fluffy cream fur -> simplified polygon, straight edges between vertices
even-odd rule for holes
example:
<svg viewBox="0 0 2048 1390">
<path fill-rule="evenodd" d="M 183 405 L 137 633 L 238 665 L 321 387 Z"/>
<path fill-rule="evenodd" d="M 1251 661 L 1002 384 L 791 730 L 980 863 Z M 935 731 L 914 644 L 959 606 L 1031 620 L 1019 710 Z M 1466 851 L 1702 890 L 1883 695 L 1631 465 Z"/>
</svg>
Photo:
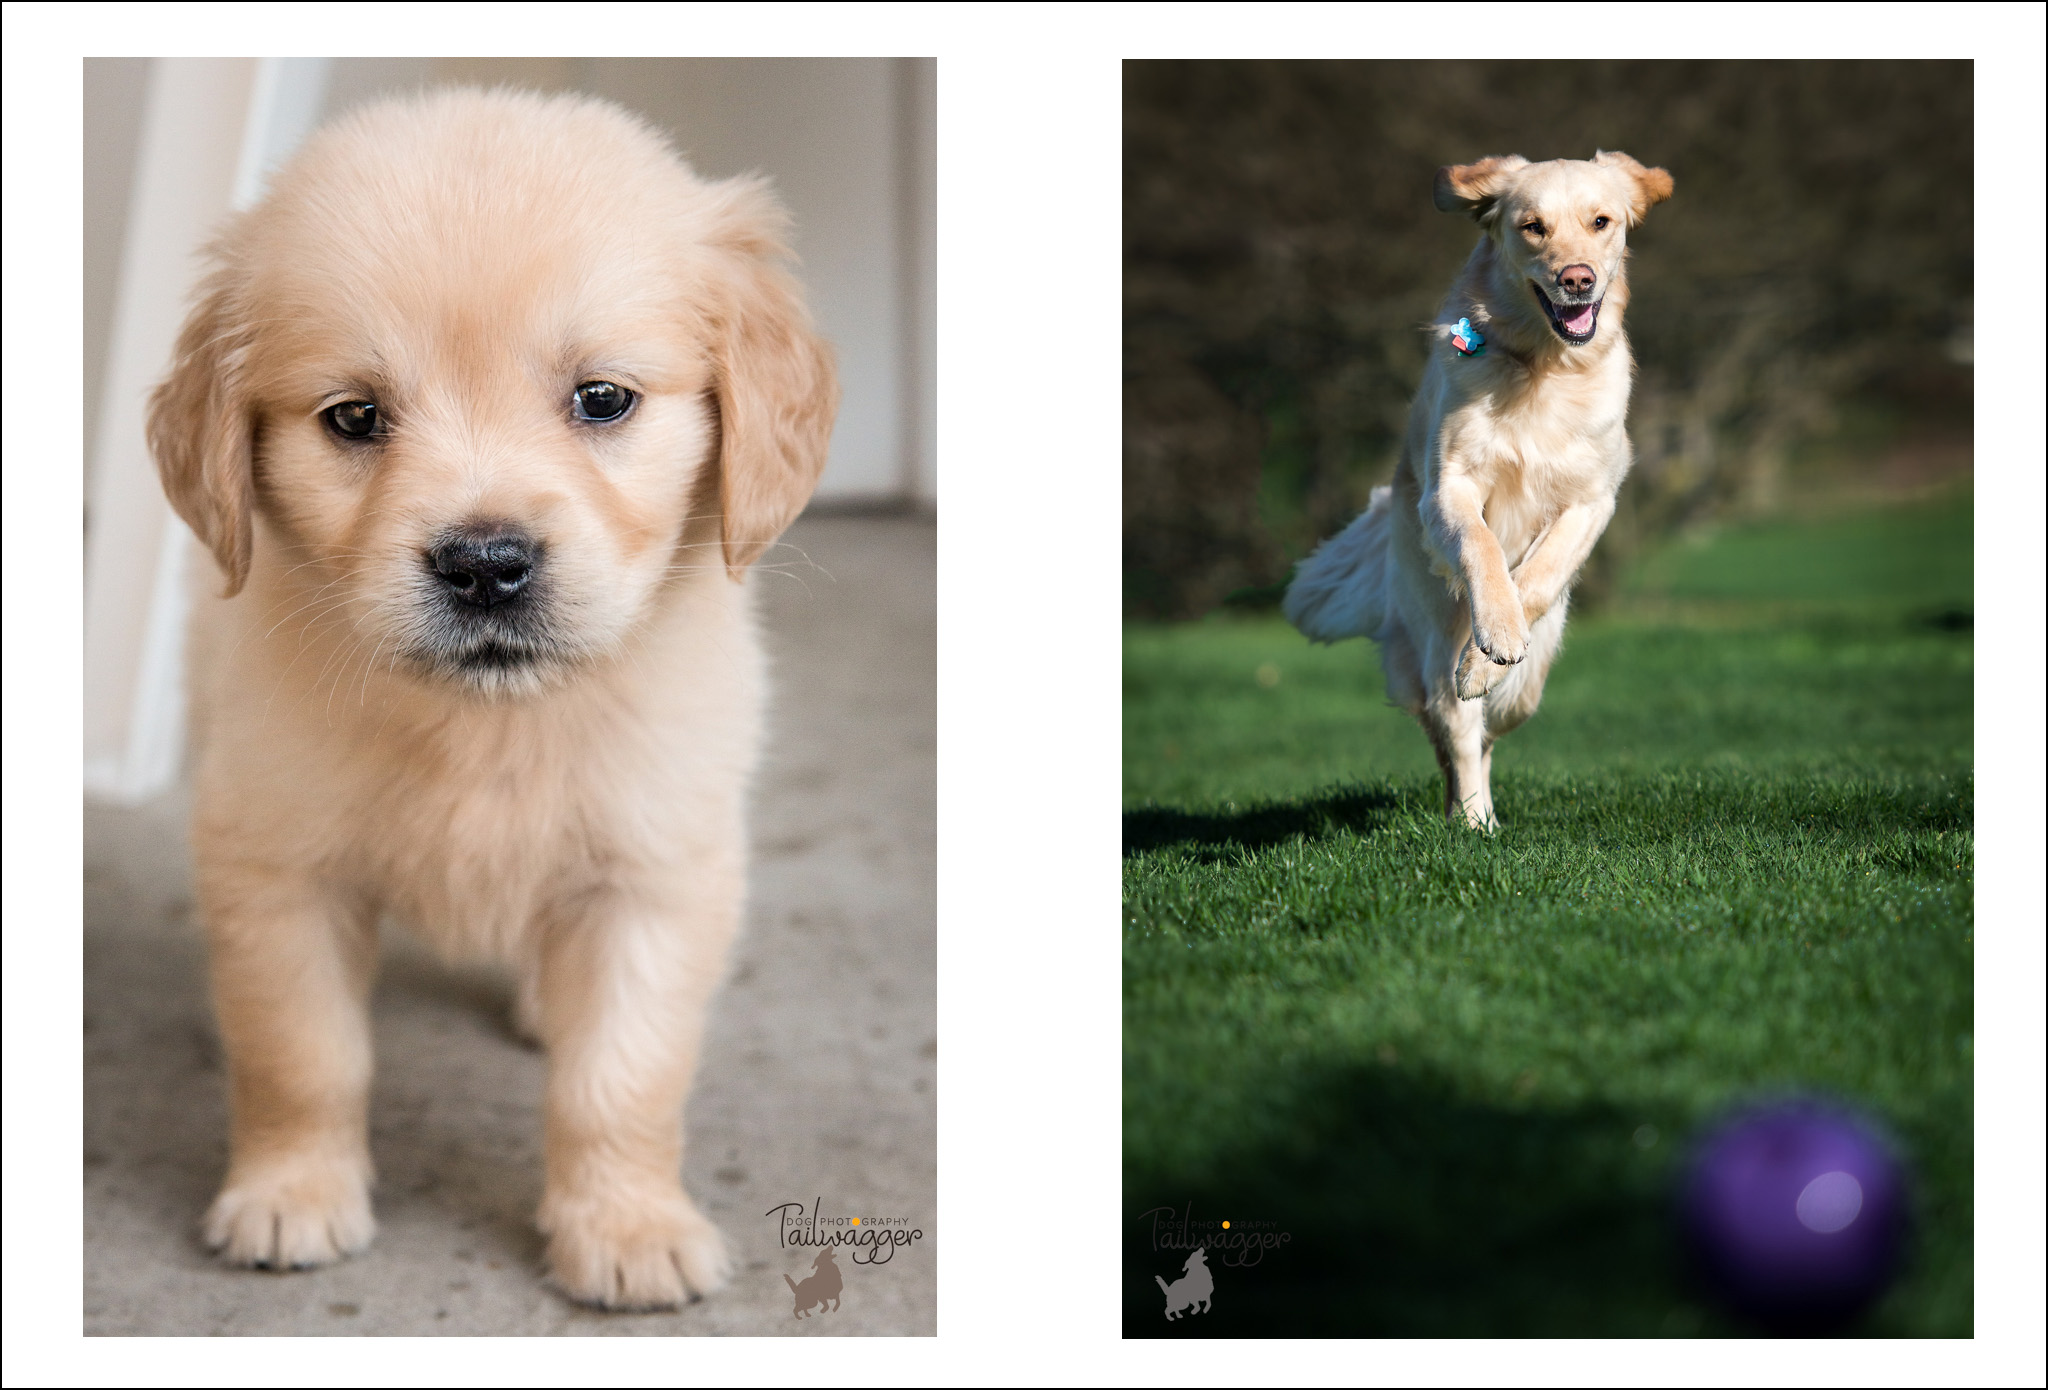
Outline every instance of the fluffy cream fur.
<svg viewBox="0 0 2048 1390">
<path fill-rule="evenodd" d="M 1670 176 L 1619 153 L 1601 151 L 1593 160 L 1534 163 L 1512 155 L 1439 170 L 1434 193 L 1439 210 L 1469 212 L 1481 224 L 1481 237 L 1433 326 L 1433 345 L 1391 486 L 1375 489 L 1367 511 L 1301 565 L 1290 586 L 1284 611 L 1306 635 L 1323 642 L 1364 635 L 1380 643 L 1390 698 L 1423 723 L 1445 778 L 1447 816 L 1481 828 L 1497 824 L 1488 783 L 1493 742 L 1533 714 L 1561 641 L 1569 588 L 1609 519 L 1632 458 L 1625 423 L 1633 367 L 1621 322 L 1627 301 L 1625 231 L 1673 190 Z M 1478 328 L 1487 342 L 1483 354 L 1462 355 L 1451 341 L 1461 317 Z"/>
<path fill-rule="evenodd" d="M 613 106 L 581 99 L 455 91 L 365 108 L 316 136 L 210 248 L 212 266 L 150 412 L 150 438 L 169 497 L 216 557 L 227 593 L 199 614 L 194 854 L 231 1089 L 232 1164 L 204 1231 L 231 1261 L 277 1267 L 320 1265 L 371 1239 L 366 1106 L 372 1066 L 367 1007 L 380 916 L 393 915 L 453 957 L 501 957 L 522 971 L 522 1015 L 549 1051 L 543 1226 L 554 1280 L 574 1298 L 617 1308 L 669 1305 L 720 1284 L 728 1263 L 720 1235 L 683 1192 L 681 1115 L 707 1010 L 741 914 L 745 867 L 742 804 L 759 737 L 763 676 L 744 575 L 805 503 L 824 461 L 837 395 L 831 359 L 781 264 L 784 216 L 759 182 L 700 180 L 646 127 Z M 516 526 L 537 540 L 530 644 L 512 661 L 465 663 L 460 618 L 426 556 L 439 536 L 477 523 Z M 632 411 L 607 425 L 575 418 L 574 393 L 594 379 L 635 391 Z M 367 443 L 338 439 L 322 412 L 354 400 L 374 400 L 388 432 Z"/>
</svg>

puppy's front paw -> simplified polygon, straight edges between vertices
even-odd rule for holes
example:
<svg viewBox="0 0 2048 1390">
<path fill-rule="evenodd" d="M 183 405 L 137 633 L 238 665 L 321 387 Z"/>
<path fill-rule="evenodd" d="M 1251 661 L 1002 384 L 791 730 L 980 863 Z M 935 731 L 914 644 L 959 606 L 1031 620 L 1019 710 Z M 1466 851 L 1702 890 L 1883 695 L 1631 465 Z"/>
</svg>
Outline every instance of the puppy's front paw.
<svg viewBox="0 0 2048 1390">
<path fill-rule="evenodd" d="M 542 1205 L 538 1224 L 550 1237 L 548 1254 L 553 1282 L 573 1300 L 616 1310 L 670 1308 L 723 1286 L 732 1265 L 722 1236 L 678 1188 L 666 1193 L 624 1190 L 599 1197 L 549 1194 Z"/>
<path fill-rule="evenodd" d="M 204 1219 L 205 1241 L 231 1263 L 279 1269 L 309 1268 L 330 1263 L 368 1247 L 376 1229 L 368 1197 L 366 1164 L 342 1159 L 296 1157 L 234 1170 Z"/>
</svg>

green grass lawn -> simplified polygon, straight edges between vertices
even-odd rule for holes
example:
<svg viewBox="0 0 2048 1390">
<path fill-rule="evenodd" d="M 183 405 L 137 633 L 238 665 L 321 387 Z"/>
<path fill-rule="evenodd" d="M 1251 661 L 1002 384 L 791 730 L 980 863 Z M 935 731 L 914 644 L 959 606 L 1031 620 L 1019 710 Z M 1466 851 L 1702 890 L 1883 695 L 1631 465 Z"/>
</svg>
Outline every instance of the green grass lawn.
<svg viewBox="0 0 2048 1390">
<path fill-rule="evenodd" d="M 1137 1335 L 1708 1335 L 1744 1333 L 1690 1292 L 1668 1222 L 1672 1178 L 1691 1135 L 1730 1103 L 1795 1087 L 1849 1099 L 1888 1124 L 1915 1171 L 1918 1236 L 1902 1279 L 1857 1330 L 1880 1336 L 1972 1333 L 1972 875 L 1970 499 L 1966 490 L 1944 499 L 1822 522 L 1733 528 L 1650 556 L 1607 614 L 1574 619 L 1539 714 L 1495 751 L 1496 836 L 1447 828 L 1434 759 L 1414 722 L 1388 707 L 1369 643 L 1314 649 L 1276 617 L 1229 617 L 1125 632 L 1124 857 L 1126 1331 Z M 1289 1233 L 1254 1269 L 1215 1261 L 1213 1310 L 1168 1324 L 1153 1276 L 1176 1277 L 1182 1252 L 1153 1249 L 1151 1209 Z"/>
</svg>

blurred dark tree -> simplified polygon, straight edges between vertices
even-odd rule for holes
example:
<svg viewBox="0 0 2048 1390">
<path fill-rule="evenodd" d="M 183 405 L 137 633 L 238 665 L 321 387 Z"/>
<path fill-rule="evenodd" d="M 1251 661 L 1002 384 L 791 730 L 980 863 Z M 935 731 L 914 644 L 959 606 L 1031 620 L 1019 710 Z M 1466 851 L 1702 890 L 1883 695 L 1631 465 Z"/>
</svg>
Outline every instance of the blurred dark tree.
<svg viewBox="0 0 2048 1390">
<path fill-rule="evenodd" d="M 1124 551 L 1126 612 L 1177 618 L 1209 610 L 1234 590 L 1281 584 L 1294 560 L 1344 523 L 1390 470 L 1425 356 L 1422 332 L 1477 236 L 1471 222 L 1435 212 L 1430 187 L 1437 166 L 1513 152 L 1538 160 L 1620 149 L 1674 174 L 1677 193 L 1632 234 L 1630 334 L 1640 371 L 1630 417 L 1638 464 L 1587 580 L 1594 597 L 1619 562 L 1649 539 L 1731 505 L 1768 505 L 1793 447 L 1827 428 L 1848 399 L 1946 400 L 1955 415 L 1966 411 L 1972 284 L 1972 71 L 1969 62 L 1259 62 L 1129 62 L 1124 65 Z"/>
</svg>

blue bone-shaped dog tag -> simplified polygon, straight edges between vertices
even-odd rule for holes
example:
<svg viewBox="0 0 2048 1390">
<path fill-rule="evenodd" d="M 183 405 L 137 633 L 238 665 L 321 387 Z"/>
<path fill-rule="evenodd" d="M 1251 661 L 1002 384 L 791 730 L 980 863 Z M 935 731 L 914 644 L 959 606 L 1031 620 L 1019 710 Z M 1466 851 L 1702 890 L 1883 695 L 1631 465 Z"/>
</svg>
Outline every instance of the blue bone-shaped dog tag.
<svg viewBox="0 0 2048 1390">
<path fill-rule="evenodd" d="M 1486 346 L 1484 336 L 1470 324 L 1469 318 L 1461 317 L 1453 328 L 1451 338 L 1452 345 L 1460 355 L 1467 356 L 1483 355 Z"/>
</svg>

